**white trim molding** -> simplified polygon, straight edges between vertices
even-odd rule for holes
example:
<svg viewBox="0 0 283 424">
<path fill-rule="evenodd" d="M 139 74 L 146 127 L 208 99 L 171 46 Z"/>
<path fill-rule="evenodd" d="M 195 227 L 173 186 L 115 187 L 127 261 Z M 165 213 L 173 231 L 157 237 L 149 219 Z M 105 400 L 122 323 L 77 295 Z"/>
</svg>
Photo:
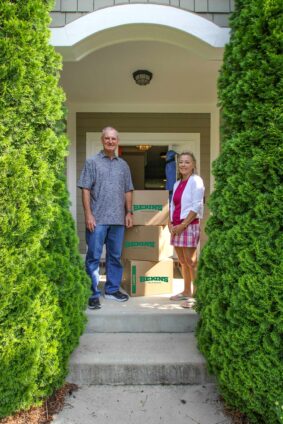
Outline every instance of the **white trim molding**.
<svg viewBox="0 0 283 424">
<path fill-rule="evenodd" d="M 141 144 L 148 144 L 154 146 L 167 146 L 169 151 L 171 149 L 179 153 L 185 150 L 189 150 L 193 152 L 196 158 L 199 172 L 200 172 L 200 133 L 139 133 L 121 132 L 119 135 L 119 146 L 135 146 Z M 101 132 L 86 132 L 86 157 L 91 157 L 100 151 L 102 147 L 101 142 Z"/>
<path fill-rule="evenodd" d="M 71 203 L 70 208 L 71 213 L 76 223 L 77 208 L 76 195 L 76 182 L 77 178 L 76 171 L 77 167 L 76 162 L 77 162 L 76 153 L 76 112 L 70 107 L 68 108 L 67 123 L 67 133 L 69 140 L 69 153 L 67 157 L 67 168 L 66 172 L 67 180 L 67 186 L 69 193 Z"/>
<path fill-rule="evenodd" d="M 230 28 L 221 28 L 210 21 L 196 14 L 176 8 L 157 4 L 128 4 L 101 9 L 85 15 L 61 28 L 51 28 L 51 43 L 63 56 L 65 61 L 78 61 L 92 52 L 106 46 L 128 41 L 139 40 L 150 40 L 166 42 L 187 48 L 212 59 L 222 58 L 224 45 L 229 41 Z"/>
<path fill-rule="evenodd" d="M 155 112 L 172 113 L 176 112 L 189 113 L 209 113 L 211 117 L 210 136 L 210 147 L 211 153 L 210 164 L 212 167 L 212 162 L 218 157 L 220 150 L 220 131 L 219 127 L 220 113 L 216 105 L 149 105 L 129 105 L 125 107 L 125 105 L 106 105 L 71 103 L 67 105 L 69 111 L 67 124 L 69 140 L 70 138 L 69 155 L 67 161 L 67 180 L 71 203 L 71 212 L 76 221 L 77 204 L 76 195 L 76 182 L 77 178 L 76 171 L 76 112 L 125 112 Z M 183 139 L 183 134 L 178 133 L 174 134 L 170 133 L 171 142 L 169 138 L 165 140 L 167 133 L 162 133 L 159 144 L 156 138 L 154 145 L 167 145 L 176 151 L 176 145 L 181 145 L 184 139 L 185 143 L 198 141 L 199 133 L 185 133 Z M 94 133 L 86 133 L 86 143 L 98 142 L 100 149 L 101 145 L 100 140 L 101 133 L 97 133 L 96 137 Z M 129 133 L 120 134 L 122 142 L 119 144 L 131 144 L 127 134 Z M 214 191 L 214 178 L 211 172 L 210 192 Z M 138 141 L 139 133 L 135 133 L 132 144 L 133 145 Z M 87 146 L 87 157 L 91 152 Z M 155 132 L 155 137 L 159 137 Z M 174 135 L 174 142 L 172 141 Z"/>
</svg>

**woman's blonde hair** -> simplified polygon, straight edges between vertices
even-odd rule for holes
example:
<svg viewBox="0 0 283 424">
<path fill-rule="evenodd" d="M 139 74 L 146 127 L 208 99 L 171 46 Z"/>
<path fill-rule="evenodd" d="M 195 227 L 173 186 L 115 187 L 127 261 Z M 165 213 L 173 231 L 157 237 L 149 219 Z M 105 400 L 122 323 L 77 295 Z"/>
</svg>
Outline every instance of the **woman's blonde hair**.
<svg viewBox="0 0 283 424">
<path fill-rule="evenodd" d="M 181 175 L 179 171 L 179 162 L 181 157 L 184 156 L 190 156 L 194 164 L 193 173 L 193 174 L 197 174 L 197 168 L 195 155 L 191 152 L 189 151 L 185 151 L 179 154 L 178 153 L 177 162 L 178 165 L 177 170 L 177 178 L 178 180 L 181 179 Z"/>
</svg>

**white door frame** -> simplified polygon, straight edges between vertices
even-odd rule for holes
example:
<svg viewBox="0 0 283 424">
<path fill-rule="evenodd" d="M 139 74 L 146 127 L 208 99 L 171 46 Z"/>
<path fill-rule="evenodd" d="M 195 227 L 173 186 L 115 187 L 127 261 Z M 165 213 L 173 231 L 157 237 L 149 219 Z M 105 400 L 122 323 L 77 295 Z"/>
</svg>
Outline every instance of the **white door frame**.
<svg viewBox="0 0 283 424">
<path fill-rule="evenodd" d="M 70 209 L 76 223 L 77 216 L 77 197 L 76 185 L 78 176 L 76 167 L 77 161 L 77 155 L 76 151 L 77 147 L 76 130 L 76 114 L 79 112 L 92 113 L 119 112 L 123 113 L 134 112 L 139 113 L 145 110 L 138 105 L 131 105 L 131 109 L 122 105 L 98 105 L 92 104 L 88 105 L 77 103 L 69 103 L 68 106 L 69 111 L 67 119 L 67 130 L 70 141 L 69 151 L 69 155 L 67 159 L 67 182 L 70 195 L 71 205 Z M 219 109 L 214 105 L 174 105 L 174 110 L 166 105 L 165 106 L 147 105 L 147 112 L 182 113 L 209 113 L 211 118 L 210 135 L 210 167 L 212 167 L 212 162 L 218 157 L 220 150 L 220 134 L 219 136 L 220 128 L 219 120 L 220 122 Z M 169 147 L 175 148 L 169 143 L 172 143 L 172 139 L 176 140 L 180 134 L 170 133 L 171 138 L 168 142 Z M 210 192 L 214 191 L 214 176 L 210 173 Z M 188 136 L 194 137 L 196 133 L 187 133 Z M 198 163 L 199 167 L 199 171 L 202 164 Z M 93 139 L 89 136 L 89 142 Z M 161 145 L 164 145 L 163 140 Z M 90 134 L 94 133 L 86 133 Z"/>
<path fill-rule="evenodd" d="M 199 173 L 201 168 L 200 157 L 200 133 L 138 133 L 120 132 L 119 135 L 120 139 L 119 144 L 121 146 L 133 146 L 141 144 L 148 144 L 154 146 L 168 146 L 168 150 L 173 150 L 180 154 L 183 151 L 192 151 L 196 157 Z M 101 142 L 101 132 L 86 132 L 86 158 L 91 157 L 100 151 L 102 147 Z"/>
</svg>

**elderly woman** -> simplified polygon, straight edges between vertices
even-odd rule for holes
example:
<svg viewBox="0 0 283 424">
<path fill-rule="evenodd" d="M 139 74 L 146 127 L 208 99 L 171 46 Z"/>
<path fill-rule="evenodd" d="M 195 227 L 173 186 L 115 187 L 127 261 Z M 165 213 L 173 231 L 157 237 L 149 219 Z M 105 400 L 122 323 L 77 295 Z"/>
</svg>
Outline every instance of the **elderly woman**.
<svg viewBox="0 0 283 424">
<path fill-rule="evenodd" d="M 171 297 L 170 300 L 177 301 L 183 300 L 181 306 L 188 309 L 194 305 L 194 291 L 193 282 L 196 276 L 197 258 L 197 247 L 200 237 L 200 220 L 203 216 L 203 208 L 204 186 L 202 178 L 196 174 L 196 160 L 192 152 L 185 152 L 180 154 L 178 161 L 179 178 L 175 184 L 173 190 L 173 195 L 170 207 L 170 216 L 169 229 L 171 233 L 171 243 L 175 248 L 181 267 L 184 280 L 184 288 L 183 292 Z"/>
</svg>

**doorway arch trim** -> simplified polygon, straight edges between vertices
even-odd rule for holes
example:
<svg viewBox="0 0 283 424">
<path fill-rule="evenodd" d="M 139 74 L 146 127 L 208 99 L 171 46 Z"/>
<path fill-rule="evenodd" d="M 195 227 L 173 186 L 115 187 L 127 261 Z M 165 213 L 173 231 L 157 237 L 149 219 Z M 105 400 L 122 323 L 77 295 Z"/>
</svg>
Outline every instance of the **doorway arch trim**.
<svg viewBox="0 0 283 424">
<path fill-rule="evenodd" d="M 85 15 L 61 28 L 51 28 L 51 44 L 62 53 L 65 61 L 77 61 L 94 51 L 106 46 L 135 39 L 150 40 L 155 40 L 160 38 L 164 41 L 186 46 L 194 49 L 215 50 L 222 49 L 229 40 L 230 28 L 221 28 L 210 21 L 196 14 L 173 7 L 153 4 L 129 4 L 105 8 Z"/>
</svg>

